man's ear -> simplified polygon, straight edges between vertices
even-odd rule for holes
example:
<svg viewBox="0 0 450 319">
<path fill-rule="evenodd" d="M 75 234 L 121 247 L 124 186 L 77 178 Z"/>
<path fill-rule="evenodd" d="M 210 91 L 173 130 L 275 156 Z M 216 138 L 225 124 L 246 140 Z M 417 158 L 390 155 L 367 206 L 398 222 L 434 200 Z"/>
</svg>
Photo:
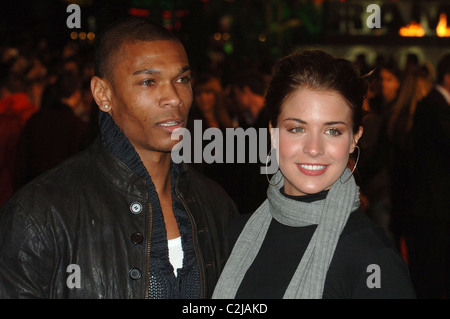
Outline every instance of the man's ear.
<svg viewBox="0 0 450 319">
<path fill-rule="evenodd" d="M 110 89 L 110 85 L 108 81 L 100 78 L 97 76 L 93 76 L 90 83 L 91 89 L 92 94 L 94 99 L 100 110 L 105 111 L 103 112 L 108 112 L 112 109 Z"/>
</svg>

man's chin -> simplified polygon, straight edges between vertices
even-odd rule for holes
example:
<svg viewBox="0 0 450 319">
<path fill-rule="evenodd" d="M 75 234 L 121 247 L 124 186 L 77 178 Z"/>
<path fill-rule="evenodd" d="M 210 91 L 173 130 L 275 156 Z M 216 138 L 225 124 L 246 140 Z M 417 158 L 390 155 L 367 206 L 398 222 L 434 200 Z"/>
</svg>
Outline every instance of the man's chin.
<svg viewBox="0 0 450 319">
<path fill-rule="evenodd" d="M 173 143 L 173 146 L 172 144 L 156 147 L 152 147 L 151 150 L 154 151 L 162 153 L 171 153 L 174 148 L 175 147 L 177 143 Z"/>
<path fill-rule="evenodd" d="M 172 149 L 160 148 L 150 148 L 152 149 L 148 149 L 155 152 L 164 153 L 171 153 Z"/>
</svg>

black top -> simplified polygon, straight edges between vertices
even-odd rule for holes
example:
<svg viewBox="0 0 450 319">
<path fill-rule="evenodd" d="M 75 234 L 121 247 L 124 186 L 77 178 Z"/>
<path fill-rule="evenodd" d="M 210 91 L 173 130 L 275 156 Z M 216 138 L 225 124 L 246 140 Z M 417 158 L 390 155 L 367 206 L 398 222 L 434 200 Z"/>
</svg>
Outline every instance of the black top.
<svg viewBox="0 0 450 319">
<path fill-rule="evenodd" d="M 336 299 L 345 298 L 349 299 L 366 298 L 415 298 L 407 267 L 403 260 L 391 245 L 383 230 L 377 226 L 360 210 L 356 210 L 351 214 L 338 242 L 326 279 L 323 296 L 324 299 Z M 260 250 L 252 264 L 245 275 L 236 295 L 236 299 L 278 299 L 282 298 L 305 251 L 317 226 L 294 227 L 283 225 L 273 218 Z M 230 247 L 233 247 L 250 214 L 239 217 L 230 228 Z M 297 200 L 309 202 L 325 198 L 329 191 L 324 191 L 317 194 L 302 196 L 293 196 L 285 195 L 283 189 L 281 191 L 284 196 Z"/>
</svg>

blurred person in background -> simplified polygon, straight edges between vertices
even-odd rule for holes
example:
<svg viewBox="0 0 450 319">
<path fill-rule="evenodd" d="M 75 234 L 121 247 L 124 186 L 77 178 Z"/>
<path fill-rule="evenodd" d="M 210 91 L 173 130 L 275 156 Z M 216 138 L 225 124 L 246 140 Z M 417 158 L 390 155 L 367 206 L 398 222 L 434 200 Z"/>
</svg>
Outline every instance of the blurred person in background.
<svg viewBox="0 0 450 319">
<path fill-rule="evenodd" d="M 369 109 L 363 119 L 363 125 L 366 129 L 366 134 L 363 135 L 360 142 L 361 148 L 360 169 L 358 175 L 362 194 L 368 201 L 368 206 L 366 211 L 376 223 L 383 227 L 393 241 L 394 240 L 390 227 L 391 211 L 390 176 L 389 174 L 391 147 L 387 134 L 387 124 L 392 112 L 393 106 L 397 99 L 401 81 L 401 72 L 394 61 L 380 66 L 378 72 L 380 84 L 380 93 L 368 100 Z"/>
<path fill-rule="evenodd" d="M 268 111 L 264 103 L 266 98 L 264 98 L 268 85 L 266 77 L 260 72 L 256 70 L 244 70 L 234 75 L 230 82 L 233 92 L 234 103 L 237 103 L 242 111 L 242 118 L 238 126 L 245 129 L 249 127 L 260 128 L 268 128 L 269 118 Z"/>
<path fill-rule="evenodd" d="M 23 127 L 32 115 L 38 111 L 38 107 L 31 102 L 27 92 L 27 88 L 24 74 L 13 71 L 15 65 L 6 64 L 0 65 L 0 208 L 14 192 L 14 186 L 13 179 L 15 160 L 14 154 L 16 153 L 17 143 Z"/>
<path fill-rule="evenodd" d="M 256 148 L 256 154 L 249 154 L 250 150 L 249 143 L 251 142 L 249 138 L 245 138 L 245 150 L 238 149 L 236 141 L 234 144 L 235 149 L 234 152 L 235 157 L 234 162 L 230 169 L 235 173 L 232 178 L 230 174 L 225 175 L 229 180 L 225 182 L 225 187 L 238 206 L 240 212 L 244 214 L 255 211 L 264 200 L 266 198 L 267 182 L 265 175 L 260 173 L 260 167 L 264 166 L 263 162 L 257 160 L 255 163 L 250 162 L 252 156 L 256 155 L 259 160 L 261 160 L 259 154 L 263 152 L 260 149 L 262 143 L 266 144 L 265 154 L 269 153 L 271 144 L 268 130 L 269 126 L 269 113 L 265 103 L 265 96 L 268 85 L 267 77 L 262 73 L 254 69 L 238 71 L 231 79 L 229 83 L 231 87 L 233 102 L 238 106 L 234 108 L 241 110 L 240 119 L 238 125 L 238 129 L 247 130 L 255 130 L 258 141 Z M 245 152 L 245 163 L 238 163 L 236 155 L 239 152 Z"/>
<path fill-rule="evenodd" d="M 84 149 L 87 145 L 87 124 L 82 121 L 75 113 L 80 104 L 82 98 L 81 91 L 81 82 L 78 75 L 67 70 L 65 73 L 59 75 L 56 81 L 54 89 L 54 102 L 50 105 L 44 107 L 32 116 L 24 127 L 18 142 L 16 155 L 14 181 L 16 190 L 30 181 L 42 173 L 60 164 L 64 160 Z"/>
<path fill-rule="evenodd" d="M 220 79 L 214 76 L 206 74 L 203 74 L 194 79 L 193 86 L 194 102 L 190 111 L 189 121 L 191 126 L 194 120 L 202 120 L 204 129 L 211 127 L 218 128 L 222 130 L 233 127 L 233 124 L 225 104 L 224 91 Z"/>
<path fill-rule="evenodd" d="M 450 294 L 450 54 L 448 53 L 439 59 L 436 69 L 436 82 L 429 94 L 417 104 L 412 129 L 413 169 L 412 192 L 410 198 L 412 210 L 408 219 L 405 238 L 408 249 L 409 261 L 411 276 L 419 298 L 449 298 Z"/>
<path fill-rule="evenodd" d="M 403 230 L 405 221 L 411 213 L 412 207 L 411 194 L 412 180 L 414 172 L 412 165 L 413 161 L 411 133 L 414 115 L 417 104 L 429 93 L 433 86 L 434 70 L 430 64 L 424 64 L 420 65 L 410 64 L 404 70 L 404 74 L 397 98 L 392 109 L 392 114 L 388 120 L 387 133 L 388 138 L 391 144 L 390 149 L 391 151 L 389 168 L 390 176 L 390 189 L 392 209 L 390 228 L 394 237 L 395 242 L 398 248 L 400 248 L 400 240 L 403 240 L 404 231 Z"/>
<path fill-rule="evenodd" d="M 220 79 L 216 76 L 207 73 L 203 73 L 193 79 L 193 103 L 189 115 L 187 127 L 191 135 L 191 166 L 217 182 L 228 191 L 230 190 L 230 184 L 232 180 L 229 173 L 230 165 L 225 162 L 226 141 L 224 137 L 221 151 L 223 156 L 224 163 L 206 163 L 202 156 L 202 162 L 198 163 L 194 162 L 194 153 L 196 149 L 195 141 L 202 140 L 202 146 L 201 151 L 203 151 L 206 145 L 210 143 L 210 140 L 204 140 L 203 135 L 206 130 L 210 128 L 219 129 L 225 138 L 226 128 L 233 128 L 233 123 L 226 107 L 225 102 L 224 91 Z M 194 134 L 201 134 L 201 138 L 194 136 Z M 201 126 L 201 130 L 197 129 Z"/>
</svg>

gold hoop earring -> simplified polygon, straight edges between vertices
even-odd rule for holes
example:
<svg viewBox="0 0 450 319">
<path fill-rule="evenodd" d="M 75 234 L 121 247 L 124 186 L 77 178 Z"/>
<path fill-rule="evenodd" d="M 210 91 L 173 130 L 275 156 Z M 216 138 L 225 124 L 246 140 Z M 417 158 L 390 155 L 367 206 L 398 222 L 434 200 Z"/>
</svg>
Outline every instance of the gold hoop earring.
<svg viewBox="0 0 450 319">
<path fill-rule="evenodd" d="M 265 162 L 266 171 L 265 176 L 266 174 L 266 178 L 268 182 L 271 186 L 275 186 L 279 184 L 281 181 L 283 177 L 281 175 L 281 177 L 277 183 L 273 184 L 271 183 L 267 173 L 268 169 L 267 167 L 269 159 L 271 155 L 272 151 L 274 148 L 272 147 L 269 153 L 266 158 L 266 164 Z M 279 171 L 279 166 L 278 169 L 276 173 L 274 175 Z"/>
<path fill-rule="evenodd" d="M 343 184 L 344 184 L 350 179 L 354 172 L 357 166 L 359 160 L 360 154 L 360 150 L 359 145 L 358 147 L 356 144 L 355 149 L 358 149 L 358 154 L 354 165 L 350 175 L 345 181 L 346 182 L 342 182 L 342 181 L 339 177 L 340 182 Z"/>
</svg>

